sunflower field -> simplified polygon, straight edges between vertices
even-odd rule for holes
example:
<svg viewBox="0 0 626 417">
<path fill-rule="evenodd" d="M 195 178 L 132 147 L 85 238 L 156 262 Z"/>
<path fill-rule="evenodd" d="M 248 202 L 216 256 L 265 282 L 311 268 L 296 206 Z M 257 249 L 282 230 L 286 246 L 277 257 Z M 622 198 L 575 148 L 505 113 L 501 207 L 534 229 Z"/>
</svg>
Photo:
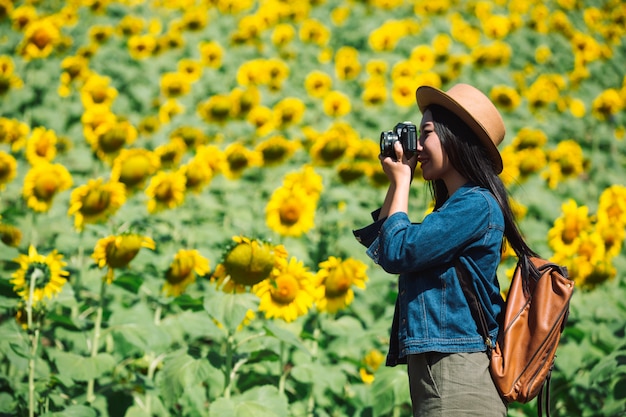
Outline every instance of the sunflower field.
<svg viewBox="0 0 626 417">
<path fill-rule="evenodd" d="M 470 83 L 485 92 L 502 111 L 508 134 L 500 147 L 505 167 L 502 174 L 522 230 L 533 248 L 543 256 L 567 267 L 577 286 L 551 380 L 551 409 L 554 416 L 625 416 L 626 407 L 626 2 L 613 0 L 0 0 L 0 416 L 129 417 L 173 416 L 338 417 L 411 416 L 406 367 L 384 367 L 397 282 L 369 260 L 351 232 L 370 223 L 370 213 L 382 203 L 388 183 L 378 160 L 380 134 L 402 121 L 420 122 L 414 92 L 421 84 L 446 89 L 459 82 Z M 417 178 L 412 188 L 410 218 L 418 223 L 432 207 L 427 184 Z M 497 274 L 505 294 L 516 256 L 506 251 Z M 509 416 L 533 416 L 538 410 L 535 402 L 509 405 Z"/>
</svg>

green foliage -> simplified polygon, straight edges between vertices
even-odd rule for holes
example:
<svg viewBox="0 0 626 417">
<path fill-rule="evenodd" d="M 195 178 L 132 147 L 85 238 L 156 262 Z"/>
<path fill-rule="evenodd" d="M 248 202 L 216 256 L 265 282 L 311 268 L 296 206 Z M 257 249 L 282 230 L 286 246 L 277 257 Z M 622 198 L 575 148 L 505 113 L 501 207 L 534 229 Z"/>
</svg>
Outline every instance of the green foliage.
<svg viewBox="0 0 626 417">
<path fill-rule="evenodd" d="M 68 211 L 70 190 L 57 195 L 48 213 L 36 213 L 27 207 L 22 192 L 29 167 L 24 148 L 14 152 L 1 140 L 0 147 L 18 160 L 16 178 L 0 191 L 0 223 L 18 226 L 24 236 L 17 248 L 3 245 L 0 251 L 0 415 L 61 417 L 243 416 L 274 417 L 398 417 L 412 414 L 405 366 L 372 368 L 373 383 L 364 383 L 365 357 L 371 350 L 385 354 L 396 293 L 395 278 L 384 273 L 367 258 L 350 231 L 368 223 L 370 212 L 382 202 L 385 190 L 363 178 L 351 183 L 341 182 L 335 166 L 315 166 L 325 185 L 316 211 L 315 228 L 301 237 L 281 237 L 268 227 L 263 214 L 268 200 L 286 174 L 298 171 L 313 160 L 305 148 L 277 167 L 251 167 L 235 180 L 218 174 L 199 195 L 186 194 L 183 206 L 150 215 L 146 209 L 146 195 L 135 193 L 108 222 L 76 231 Z M 206 69 L 189 94 L 179 99 L 186 110 L 152 133 L 140 133 L 137 146 L 153 150 L 169 141 L 171 133 L 180 126 L 197 126 L 220 149 L 238 140 L 251 149 L 262 140 L 244 119 L 208 124 L 195 112 L 199 102 L 239 87 L 235 76 L 241 64 L 260 57 L 285 59 L 291 70 L 280 89 L 262 88 L 262 105 L 271 107 L 284 97 L 298 97 L 307 107 L 302 124 L 279 131 L 294 142 L 303 140 L 302 126 L 324 132 L 335 120 L 323 113 L 322 102 L 309 96 L 303 86 L 306 75 L 316 69 L 332 75 L 333 88 L 351 96 L 352 111 L 342 119 L 370 141 L 400 120 L 419 120 L 418 108 L 398 106 L 390 99 L 376 108 L 365 105 L 361 99 L 367 77 L 344 81 L 336 75 L 333 61 L 319 58 L 346 45 L 357 48 L 361 65 L 378 58 L 390 67 L 407 58 L 416 45 L 430 45 L 437 34 L 451 34 L 451 15 L 459 13 L 477 29 L 481 23 L 476 11 L 487 4 L 460 1 L 444 13 L 427 16 L 415 12 L 424 2 L 403 2 L 393 10 L 378 6 L 376 1 L 328 1 L 294 2 L 293 14 L 279 17 L 298 31 L 302 26 L 302 13 L 323 23 L 330 30 L 328 49 L 296 39 L 284 48 L 272 44 L 270 30 L 262 31 L 248 43 L 236 44 L 231 39 L 244 18 L 257 12 L 263 1 L 237 14 L 220 13 L 213 2 L 204 1 L 209 22 L 200 32 L 184 31 L 184 45 L 141 60 L 129 56 L 128 39 L 114 34 L 89 58 L 89 69 L 110 79 L 117 95 L 111 110 L 137 127 L 147 117 L 158 117 L 158 105 L 163 103 L 159 82 L 164 73 L 174 71 L 182 58 L 198 59 L 198 43 L 216 39 L 226 49 L 221 69 Z M 624 184 L 626 165 L 623 132 L 626 116 L 623 108 L 606 121 L 591 115 L 592 102 L 606 89 L 624 90 L 624 39 L 608 40 L 610 33 L 590 29 L 585 22 L 585 10 L 594 7 L 618 21 L 624 5 L 610 1 L 584 1 L 566 12 L 577 30 L 593 37 L 612 53 L 587 64 L 589 76 L 569 85 L 558 104 L 534 110 L 525 98 L 513 112 L 502 111 L 508 131 L 504 146 L 524 127 L 542 130 L 548 136 L 547 150 L 570 138 L 582 147 L 588 168 L 582 175 L 562 181 L 553 190 L 539 173 L 510 185 L 511 195 L 529 210 L 520 225 L 534 249 L 549 257 L 548 232 L 569 197 L 595 212 L 601 192 L 612 184 Z M 213 272 L 234 235 L 256 237 L 279 243 L 314 272 L 328 256 L 356 258 L 368 265 L 367 289 L 357 290 L 353 304 L 335 315 L 313 311 L 291 323 L 261 317 L 258 297 L 248 293 L 225 293 L 216 289 L 208 275 L 198 278 L 181 296 L 164 297 L 161 290 L 170 260 L 179 248 L 195 248 L 209 260 Z M 44 59 L 27 59 L 18 52 L 25 32 L 15 29 L 9 16 L 0 15 L 0 55 L 11 57 L 24 84 L 0 97 L 0 116 L 51 129 L 68 141 L 69 147 L 54 160 L 70 170 L 75 188 L 91 179 L 110 176 L 111 166 L 98 158 L 85 140 L 81 118 L 85 111 L 76 85 L 65 98 L 58 94 L 63 59 L 90 45 L 89 30 L 98 24 L 115 28 L 126 15 L 161 24 L 161 34 L 188 16 L 184 9 L 157 7 L 156 2 L 86 1 L 77 8 L 76 22 L 62 28 L 70 43 Z M 615 259 L 616 278 L 592 289 L 576 291 L 552 378 L 552 416 L 616 417 L 626 414 L 626 255 L 623 249 Z M 448 79 L 446 62 L 436 62 L 435 72 L 444 76 L 445 86 L 466 81 L 488 92 L 495 83 L 525 88 L 543 74 L 572 75 L 575 61 L 572 42 L 560 33 L 539 32 L 530 10 L 519 15 L 521 26 L 503 39 L 514 52 L 506 65 L 462 65 L 455 77 Z M 48 305 L 44 322 L 27 330 L 23 325 L 23 301 L 14 292 L 9 278 L 19 267 L 14 260 L 32 244 L 42 253 L 57 249 L 68 263 L 69 281 Z M 118 271 L 111 286 L 102 285 L 103 274 L 90 257 L 97 239 L 127 230 L 151 236 L 157 244 L 154 251 L 142 250 L 129 267 Z M 373 51 L 367 40 L 372 32 L 391 20 L 398 31 L 406 29 L 398 18 L 416 25 L 389 51 Z M 411 193 L 411 216 L 418 222 L 429 206 L 430 196 L 425 184 L 417 182 Z M 41 16 L 58 11 L 66 2 L 17 2 L 12 7 L 33 3 Z M 535 416 L 536 404 L 511 404 L 510 417 Z M 587 114 L 579 119 L 562 107 L 574 98 L 585 102 Z M 342 6 L 349 7 L 349 16 L 343 25 L 331 23 L 330 12 Z M 543 65 L 535 60 L 535 47 L 548 45 L 554 55 Z M 474 50 L 455 38 L 450 52 L 467 58 Z M 491 4 L 493 14 L 513 15 L 513 4 L 505 5 Z M 560 1 L 544 2 L 549 11 L 564 11 Z M 507 285 L 503 266 L 499 272 L 503 287 Z M 482 34 L 482 45 L 494 41 Z"/>
</svg>

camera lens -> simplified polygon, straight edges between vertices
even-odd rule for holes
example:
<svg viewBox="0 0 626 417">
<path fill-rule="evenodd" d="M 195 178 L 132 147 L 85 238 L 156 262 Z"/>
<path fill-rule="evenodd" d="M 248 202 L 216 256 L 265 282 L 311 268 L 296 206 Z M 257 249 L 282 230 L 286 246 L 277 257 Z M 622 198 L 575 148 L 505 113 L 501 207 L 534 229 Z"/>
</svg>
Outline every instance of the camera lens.
<svg viewBox="0 0 626 417">
<path fill-rule="evenodd" d="M 394 156 L 394 144 L 398 139 L 398 135 L 391 131 L 383 131 L 380 136 L 380 151 L 383 156 Z"/>
</svg>

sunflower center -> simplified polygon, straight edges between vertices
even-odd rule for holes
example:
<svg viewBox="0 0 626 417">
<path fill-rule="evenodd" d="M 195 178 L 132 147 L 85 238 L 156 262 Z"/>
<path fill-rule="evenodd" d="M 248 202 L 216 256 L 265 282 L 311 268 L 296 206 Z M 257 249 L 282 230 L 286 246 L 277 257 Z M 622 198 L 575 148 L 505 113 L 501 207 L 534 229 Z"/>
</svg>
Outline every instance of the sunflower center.
<svg viewBox="0 0 626 417">
<path fill-rule="evenodd" d="M 38 49 L 42 50 L 51 43 L 51 37 L 48 32 L 44 29 L 40 29 L 36 31 L 36 32 L 32 37 L 32 43 L 37 46 Z"/>
<path fill-rule="evenodd" d="M 111 201 L 111 196 L 109 192 L 102 190 L 93 189 L 88 192 L 83 201 L 81 212 L 86 215 L 95 215 L 101 213 L 106 210 L 109 206 Z"/>
<path fill-rule="evenodd" d="M 174 192 L 171 186 L 168 182 L 161 182 L 156 188 L 154 195 L 155 195 L 155 199 L 162 202 L 166 202 L 170 201 L 174 199 Z"/>
<path fill-rule="evenodd" d="M 59 183 L 56 177 L 50 176 L 45 176 L 38 179 L 34 188 L 34 193 L 38 199 L 45 201 L 49 201 L 54 195 L 57 191 L 59 187 Z"/>
<path fill-rule="evenodd" d="M 9 91 L 11 84 L 10 80 L 7 76 L 0 74 L 0 95 L 4 95 L 5 93 Z"/>
<path fill-rule="evenodd" d="M 351 278 L 347 275 L 343 269 L 337 268 L 329 274 L 325 281 L 326 293 L 326 298 L 335 298 L 343 296 L 349 289 L 351 285 Z"/>
<path fill-rule="evenodd" d="M 124 236 L 118 244 L 114 241 L 109 243 L 106 248 L 106 257 L 108 265 L 113 268 L 121 268 L 126 267 L 131 260 L 135 258 L 141 247 L 141 240 L 139 237 L 131 236 Z"/>
<path fill-rule="evenodd" d="M 126 160 L 122 167 L 120 175 L 120 182 L 131 188 L 143 181 L 150 170 L 150 164 L 147 158 L 140 156 L 135 156 Z"/>
<path fill-rule="evenodd" d="M 281 304 L 290 304 L 296 297 L 298 293 L 299 287 L 297 280 L 290 274 L 285 274 L 278 277 L 275 281 L 274 286 L 271 291 L 271 297 L 274 302 Z"/>
<path fill-rule="evenodd" d="M 100 145 L 102 149 L 105 153 L 112 153 L 117 151 L 125 144 L 127 139 L 125 130 L 120 128 L 112 128 L 102 135 L 100 139 Z"/>
<path fill-rule="evenodd" d="M 279 211 L 279 215 L 281 223 L 285 225 L 292 225 L 297 223 L 301 216 L 301 206 L 296 199 L 292 197 L 286 200 L 281 206 Z"/>
<path fill-rule="evenodd" d="M 331 140 L 324 146 L 321 152 L 321 156 L 323 160 L 327 162 L 331 162 L 336 160 L 341 157 L 345 153 L 346 149 L 346 144 L 340 141 L 335 140 Z"/>
<path fill-rule="evenodd" d="M 250 244 L 240 244 L 231 250 L 225 258 L 224 265 L 232 280 L 238 284 L 245 285 L 253 285 L 267 278 L 273 269 L 274 263 L 274 256 L 270 248 L 253 240 Z"/>
<path fill-rule="evenodd" d="M 11 168 L 9 164 L 4 162 L 5 161 L 0 160 L 0 181 L 4 180 L 2 179 L 7 179 L 9 175 L 11 172 Z M 1 84 L 0 87 L 0 92 L 2 91 L 1 88 Z"/>
<path fill-rule="evenodd" d="M 233 154 L 228 157 L 228 162 L 231 170 L 236 172 L 239 171 L 243 170 L 248 164 L 248 160 L 245 155 L 237 153 Z"/>
<path fill-rule="evenodd" d="M 193 258 L 182 258 L 175 261 L 166 272 L 166 278 L 169 283 L 173 285 L 179 284 L 189 278 L 193 274 L 194 262 Z"/>
</svg>

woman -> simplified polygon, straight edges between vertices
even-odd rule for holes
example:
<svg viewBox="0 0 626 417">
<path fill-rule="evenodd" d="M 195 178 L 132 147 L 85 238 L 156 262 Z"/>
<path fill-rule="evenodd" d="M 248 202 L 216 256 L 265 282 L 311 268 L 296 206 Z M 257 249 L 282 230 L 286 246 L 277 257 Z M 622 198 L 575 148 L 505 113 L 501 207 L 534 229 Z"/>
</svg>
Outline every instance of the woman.
<svg viewBox="0 0 626 417">
<path fill-rule="evenodd" d="M 533 254 L 521 235 L 508 202 L 507 192 L 498 175 L 503 169 L 502 160 L 497 148 L 504 138 L 505 130 L 501 116 L 491 101 L 479 90 L 467 84 L 457 84 L 446 92 L 425 85 L 416 90 L 417 103 L 422 114 L 416 153 L 408 157 L 399 140 L 394 145 L 395 157 L 380 156 L 382 167 L 390 182 L 382 208 L 374 212 L 376 222 L 353 233 L 366 246 L 368 255 L 387 272 L 399 275 L 397 300 L 392 325 L 387 365 L 408 364 L 408 375 L 414 416 L 506 416 L 507 408 L 497 391 L 490 376 L 487 349 L 459 284 L 454 265 L 458 259 L 471 276 L 477 294 L 485 310 L 492 340 L 496 339 L 499 328 L 499 316 L 504 306 L 496 274 L 501 257 L 503 238 L 519 253 Z M 435 203 L 433 211 L 419 224 L 410 223 L 408 216 L 409 190 L 415 168 L 419 162 L 424 180 L 429 182 Z"/>
</svg>

